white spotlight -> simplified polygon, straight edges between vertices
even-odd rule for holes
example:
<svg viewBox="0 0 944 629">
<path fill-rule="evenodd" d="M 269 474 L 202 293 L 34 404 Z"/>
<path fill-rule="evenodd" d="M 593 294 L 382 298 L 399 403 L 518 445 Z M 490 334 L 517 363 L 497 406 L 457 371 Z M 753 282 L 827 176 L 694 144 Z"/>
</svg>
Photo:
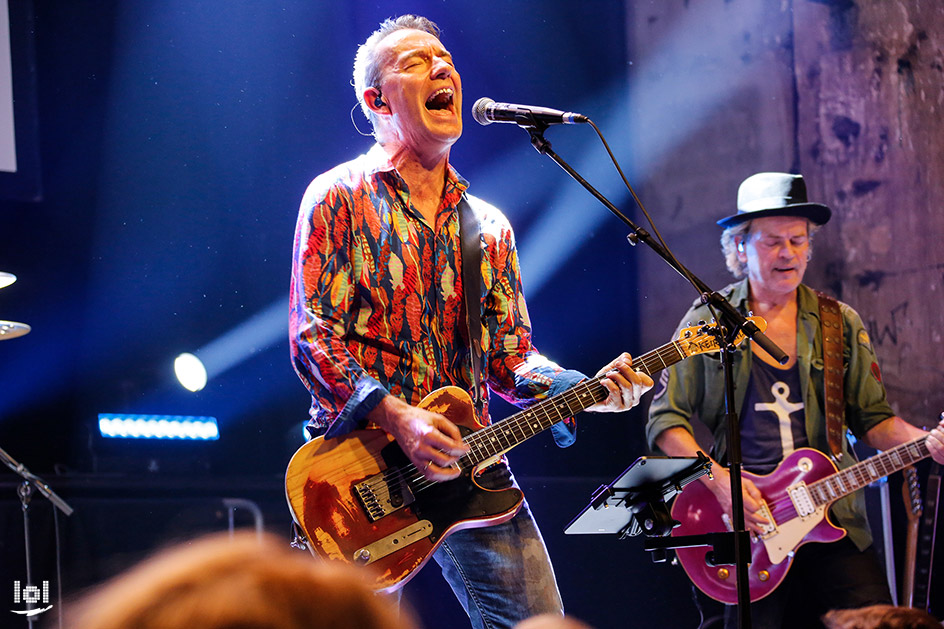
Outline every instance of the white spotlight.
<svg viewBox="0 0 944 629">
<path fill-rule="evenodd" d="M 174 369 L 178 380 L 183 387 L 193 392 L 201 391 L 207 383 L 207 371 L 202 361 L 196 355 L 189 353 L 183 353 L 176 358 L 174 362 Z"/>
</svg>

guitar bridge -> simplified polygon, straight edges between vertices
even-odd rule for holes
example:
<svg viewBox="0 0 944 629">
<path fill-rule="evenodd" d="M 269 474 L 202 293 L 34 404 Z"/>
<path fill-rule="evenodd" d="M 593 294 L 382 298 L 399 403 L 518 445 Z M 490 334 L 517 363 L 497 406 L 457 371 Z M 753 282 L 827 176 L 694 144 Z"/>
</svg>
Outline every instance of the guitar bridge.
<svg viewBox="0 0 944 629">
<path fill-rule="evenodd" d="M 397 469 L 389 469 L 384 472 L 370 477 L 361 482 L 354 485 L 354 492 L 364 508 L 370 520 L 374 522 L 397 510 L 414 502 L 415 498 L 409 485 Z"/>
<path fill-rule="evenodd" d="M 777 525 L 771 513 L 766 501 L 761 501 L 761 507 L 759 510 L 761 515 L 768 520 L 768 524 L 763 526 L 763 531 L 757 536 L 761 539 L 764 540 L 778 533 Z"/>
</svg>

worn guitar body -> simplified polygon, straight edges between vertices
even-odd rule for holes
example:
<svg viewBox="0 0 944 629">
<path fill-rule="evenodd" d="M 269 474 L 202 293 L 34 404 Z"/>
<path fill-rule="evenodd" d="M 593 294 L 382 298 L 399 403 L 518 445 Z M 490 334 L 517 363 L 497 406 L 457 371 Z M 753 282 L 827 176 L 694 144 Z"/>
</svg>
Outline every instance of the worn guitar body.
<svg viewBox="0 0 944 629">
<path fill-rule="evenodd" d="M 317 438 L 303 445 L 291 459 L 286 476 L 286 494 L 294 519 L 307 536 L 311 553 L 320 557 L 369 567 L 375 574 L 377 590 L 392 591 L 405 584 L 426 562 L 447 535 L 458 530 L 497 524 L 512 518 L 521 507 L 523 496 L 519 489 L 489 490 L 475 485 L 474 470 L 465 470 L 458 479 L 433 484 L 421 477 L 389 435 L 380 429 L 366 429 L 332 440 Z M 483 428 L 474 419 L 473 405 L 466 392 L 453 386 L 434 391 L 419 406 L 443 415 L 459 426 L 464 437 Z M 372 477 L 381 489 L 373 496 L 381 503 L 389 503 L 390 512 L 375 520 L 356 487 Z M 412 476 L 403 477 L 402 469 L 412 470 Z M 397 508 L 397 493 L 403 506 Z"/>
<path fill-rule="evenodd" d="M 757 475 L 742 471 L 743 476 L 754 483 L 762 495 L 766 518 L 772 523 L 766 531 L 751 541 L 751 561 L 748 572 L 751 602 L 756 601 L 768 595 L 780 585 L 792 564 L 794 550 L 809 542 L 834 542 L 845 536 L 847 532 L 828 521 L 827 510 L 833 502 L 883 477 L 930 456 L 925 436 L 890 449 L 839 471 L 823 452 L 803 447 L 788 455 L 770 475 Z M 682 523 L 672 531 L 672 536 L 680 536 L 731 531 L 731 523 L 712 493 L 702 482 L 687 485 L 673 506 L 672 517 Z M 730 605 L 737 602 L 735 566 L 710 566 L 706 560 L 707 547 L 677 548 L 679 561 L 695 585 L 710 597 Z"/>
</svg>

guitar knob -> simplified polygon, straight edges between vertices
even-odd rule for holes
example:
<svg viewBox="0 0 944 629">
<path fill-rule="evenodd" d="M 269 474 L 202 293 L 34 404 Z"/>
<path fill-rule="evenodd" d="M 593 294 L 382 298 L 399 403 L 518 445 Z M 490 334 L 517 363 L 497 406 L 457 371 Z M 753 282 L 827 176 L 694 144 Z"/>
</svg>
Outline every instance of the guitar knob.
<svg viewBox="0 0 944 629">
<path fill-rule="evenodd" d="M 761 570 L 758 574 L 758 578 L 761 582 L 765 582 L 769 580 L 770 576 L 769 572 L 766 570 Z"/>
<path fill-rule="evenodd" d="M 717 575 L 719 579 L 724 580 L 728 579 L 730 575 L 729 569 L 725 568 L 719 568 L 717 571 Z"/>
</svg>

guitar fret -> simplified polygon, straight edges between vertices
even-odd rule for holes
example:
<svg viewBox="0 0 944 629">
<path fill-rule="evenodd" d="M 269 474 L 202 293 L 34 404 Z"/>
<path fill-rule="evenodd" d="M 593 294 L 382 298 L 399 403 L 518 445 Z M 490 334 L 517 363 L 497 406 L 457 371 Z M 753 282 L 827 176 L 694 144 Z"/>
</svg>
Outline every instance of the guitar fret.
<svg viewBox="0 0 944 629">
<path fill-rule="evenodd" d="M 836 479 L 839 486 L 840 492 L 843 494 L 847 493 L 846 486 L 846 485 L 843 481 L 843 475 L 841 472 L 839 475 L 838 473 Z"/>
<path fill-rule="evenodd" d="M 514 447 L 520 443 L 557 423 L 582 411 L 598 402 L 605 400 L 609 393 L 597 377 L 583 381 L 569 390 L 537 403 L 525 410 L 484 428 L 468 436 L 465 442 L 470 445 L 470 451 L 460 460 L 473 467 L 479 463 Z M 718 350 L 714 337 L 701 333 L 694 336 L 688 331 L 688 338 L 671 342 L 635 358 L 635 368 L 651 375 L 694 354 Z"/>
<path fill-rule="evenodd" d="M 875 481 L 925 458 L 930 455 L 925 442 L 926 437 L 922 437 L 872 457 L 808 485 L 809 492 L 816 502 L 817 506 L 827 504 L 853 492 Z"/>
</svg>

